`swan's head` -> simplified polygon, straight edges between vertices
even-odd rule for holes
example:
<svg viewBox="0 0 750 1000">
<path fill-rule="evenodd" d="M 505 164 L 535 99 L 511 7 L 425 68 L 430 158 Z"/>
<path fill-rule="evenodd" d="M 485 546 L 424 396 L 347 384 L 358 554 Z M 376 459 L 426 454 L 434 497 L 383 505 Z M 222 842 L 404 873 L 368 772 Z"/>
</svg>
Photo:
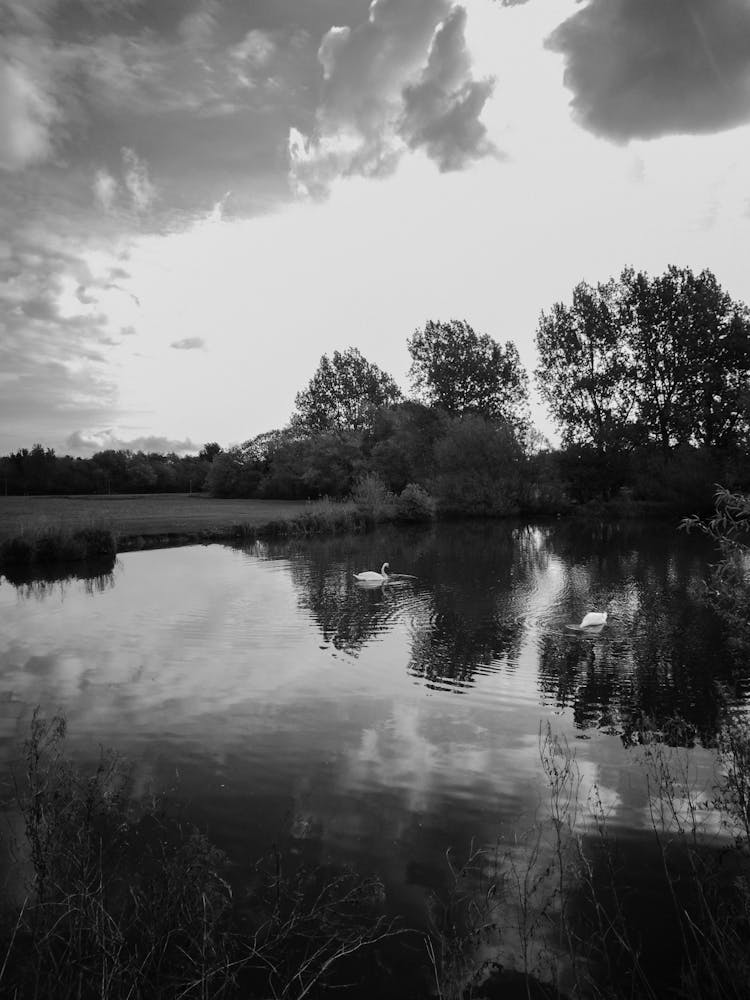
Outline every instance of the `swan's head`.
<svg viewBox="0 0 750 1000">
<path fill-rule="evenodd" d="M 389 563 L 387 562 L 382 565 L 381 570 L 381 575 L 386 576 L 388 575 L 389 567 Z"/>
</svg>

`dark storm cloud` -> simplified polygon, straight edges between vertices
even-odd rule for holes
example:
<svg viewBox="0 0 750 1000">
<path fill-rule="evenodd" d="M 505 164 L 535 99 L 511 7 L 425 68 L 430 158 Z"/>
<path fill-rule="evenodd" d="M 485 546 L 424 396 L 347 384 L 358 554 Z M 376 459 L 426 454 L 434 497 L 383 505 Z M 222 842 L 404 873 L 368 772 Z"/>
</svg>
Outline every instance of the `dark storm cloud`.
<svg viewBox="0 0 750 1000">
<path fill-rule="evenodd" d="M 399 131 L 411 148 L 423 147 L 443 170 L 460 169 L 473 160 L 492 152 L 494 148 L 488 139 L 486 130 L 479 117 L 493 89 L 492 80 L 474 81 L 471 77 L 471 63 L 464 40 L 466 11 L 456 6 L 434 34 L 426 65 L 418 81 L 403 88 L 404 112 Z"/>
<path fill-rule="evenodd" d="M 745 0 L 589 0 L 588 4 L 560 25 L 547 40 L 548 47 L 565 55 L 565 83 L 573 93 L 571 105 L 576 118 L 587 130 L 616 141 L 675 134 L 716 132 L 750 121 L 750 4 Z"/>
</svg>

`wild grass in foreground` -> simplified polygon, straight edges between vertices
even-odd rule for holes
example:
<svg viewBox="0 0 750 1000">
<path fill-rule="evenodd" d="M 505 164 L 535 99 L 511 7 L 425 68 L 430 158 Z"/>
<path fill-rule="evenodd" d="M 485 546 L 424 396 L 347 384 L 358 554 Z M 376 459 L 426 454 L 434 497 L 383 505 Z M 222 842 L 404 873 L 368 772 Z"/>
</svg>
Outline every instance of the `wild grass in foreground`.
<svg viewBox="0 0 750 1000">
<path fill-rule="evenodd" d="M 26 831 L 17 856 L 28 877 L 15 907 L 6 899 L 0 938 L 0 995 L 18 998 L 283 998 L 317 997 L 335 986 L 338 995 L 418 997 L 466 1000 L 473 997 L 614 1000 L 670 997 L 710 1000 L 750 997 L 750 727 L 728 725 L 718 748 L 720 771 L 715 788 L 697 791 L 685 755 L 654 740 L 642 750 L 649 786 L 650 828 L 636 846 L 609 830 L 607 811 L 595 785 L 585 796 L 574 752 L 547 727 L 540 732 L 540 762 L 547 792 L 538 813 L 488 847 L 471 847 L 462 861 L 449 851 L 446 890 L 431 897 L 426 931 L 400 931 L 385 915 L 384 886 L 346 871 L 288 870 L 284 856 L 275 849 L 257 865 L 251 883 L 234 892 L 228 880 L 229 861 L 208 839 L 158 800 L 138 801 L 132 797 L 128 770 L 116 755 L 104 752 L 94 773 L 84 774 L 64 757 L 65 722 L 34 715 L 14 796 Z M 389 980 L 391 967 L 410 965 L 408 988 Z"/>
<path fill-rule="evenodd" d="M 735 723 L 727 726 L 718 748 L 720 773 L 714 788 L 697 791 L 686 754 L 655 741 L 643 750 L 649 793 L 649 828 L 638 838 L 619 837 L 609 829 L 607 810 L 595 785 L 582 802 L 582 781 L 573 751 L 548 728 L 540 733 L 540 758 L 548 795 L 539 813 L 488 848 L 471 848 L 462 864 L 449 855 L 450 873 L 446 892 L 435 896 L 427 954 L 434 973 L 435 994 L 444 1000 L 467 1000 L 472 997 L 614 1000 L 659 1000 L 666 996 L 696 1000 L 746 1000 L 750 995 L 750 726 Z"/>
<path fill-rule="evenodd" d="M 383 889 L 377 880 L 299 869 L 288 875 L 278 852 L 259 865 L 247 899 L 236 900 L 226 878 L 227 858 L 196 829 L 179 821 L 158 801 L 137 802 L 132 798 L 128 770 L 115 754 L 104 753 L 94 773 L 84 774 L 63 757 L 65 722 L 57 717 L 47 721 L 36 713 L 24 749 L 25 774 L 15 788 L 26 834 L 17 859 L 29 872 L 23 899 L 13 912 L 6 905 L 0 950 L 0 995 L 12 998 L 212 998 L 225 996 L 295 998 L 316 995 L 323 985 L 340 984 L 341 973 L 359 953 L 396 933 L 394 926 L 378 912 Z"/>
</svg>

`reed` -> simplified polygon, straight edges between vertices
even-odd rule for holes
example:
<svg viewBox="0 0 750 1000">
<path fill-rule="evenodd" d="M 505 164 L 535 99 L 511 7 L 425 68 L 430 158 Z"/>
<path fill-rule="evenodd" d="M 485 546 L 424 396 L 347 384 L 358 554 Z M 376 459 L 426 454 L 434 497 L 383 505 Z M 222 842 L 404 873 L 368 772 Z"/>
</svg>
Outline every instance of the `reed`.
<svg viewBox="0 0 750 1000">
<path fill-rule="evenodd" d="M 62 526 L 40 526 L 6 539 L 0 544 L 0 567 L 49 566 L 61 563 L 75 563 L 91 560 L 114 559 L 117 552 L 117 537 L 108 527 L 93 524 L 85 527 L 69 528 Z"/>
<path fill-rule="evenodd" d="M 278 850 L 258 865 L 247 899 L 236 899 L 227 877 L 230 866 L 227 857 L 194 827 L 182 820 L 160 799 L 134 800 L 129 766 L 118 755 L 105 751 L 91 774 L 76 768 L 63 754 L 66 726 L 64 718 L 45 719 L 36 711 L 23 750 L 23 775 L 15 777 L 16 801 L 23 820 L 24 838 L 17 848 L 17 860 L 29 873 L 23 900 L 15 911 L 5 902 L 0 943 L 0 995 L 7 997 L 118 1000 L 126 998 L 168 998 L 271 997 L 300 1000 L 341 979 L 339 970 L 374 945 L 397 933 L 397 928 L 379 912 L 384 890 L 377 879 L 361 879 L 351 873 L 287 868 Z"/>
</svg>

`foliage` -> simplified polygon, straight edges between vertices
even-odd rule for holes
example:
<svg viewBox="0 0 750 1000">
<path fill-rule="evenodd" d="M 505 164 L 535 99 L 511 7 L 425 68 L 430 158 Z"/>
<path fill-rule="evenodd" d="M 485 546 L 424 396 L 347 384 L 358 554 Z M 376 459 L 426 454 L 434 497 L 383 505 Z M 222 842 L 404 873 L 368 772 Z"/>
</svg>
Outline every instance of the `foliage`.
<svg viewBox="0 0 750 1000">
<path fill-rule="evenodd" d="M 250 463 L 241 447 L 235 446 L 215 456 L 211 464 L 206 477 L 206 488 L 211 495 L 217 497 L 251 497 L 256 494 L 261 477 L 260 472 Z"/>
<path fill-rule="evenodd" d="M 31 449 L 23 448 L 0 459 L 0 484 L 5 495 L 44 494 L 174 492 L 199 491 L 202 487 L 212 459 L 221 450 L 217 444 L 206 445 L 199 456 L 182 456 L 109 449 L 97 453 L 90 458 L 74 458 L 70 456 L 57 456 L 52 448 L 44 449 L 41 444 L 35 444 Z"/>
<path fill-rule="evenodd" d="M 744 304 L 735 304 L 708 269 L 696 275 L 689 269 L 670 266 L 664 274 L 650 279 L 645 273 L 626 269 L 620 280 L 624 292 L 622 326 L 636 369 L 639 402 L 637 419 L 647 439 L 657 442 L 665 451 L 687 442 L 709 447 L 726 447 L 745 435 L 747 419 L 747 379 L 750 372 L 750 312 Z"/>
<path fill-rule="evenodd" d="M 652 277 L 626 268 L 617 279 L 592 287 L 583 282 L 574 289 L 571 306 L 556 303 L 548 314 L 541 313 L 536 340 L 541 362 L 536 371 L 537 386 L 562 432 L 564 444 L 589 444 L 601 451 L 624 449 L 653 444 L 666 453 L 684 445 L 725 449 L 742 445 L 747 439 L 749 424 L 747 380 L 750 373 L 750 311 L 743 303 L 734 303 L 708 269 L 696 275 L 689 269 L 670 266 L 663 275 Z"/>
<path fill-rule="evenodd" d="M 715 496 L 715 506 L 713 516 L 705 520 L 696 515 L 683 519 L 680 526 L 684 531 L 698 530 L 710 538 L 717 546 L 720 557 L 718 562 L 711 567 L 711 574 L 706 587 L 706 598 L 730 627 L 735 643 L 745 650 L 750 644 L 750 623 L 748 619 L 748 607 L 750 603 L 750 495 L 732 492 L 722 487 L 718 487 Z"/>
<path fill-rule="evenodd" d="M 216 442 L 211 442 L 204 445 L 200 451 L 198 457 L 200 461 L 212 462 L 216 456 L 222 452 L 221 446 Z"/>
<path fill-rule="evenodd" d="M 63 527 L 55 528 L 45 527 L 6 539 L 0 545 L 0 566 L 47 566 L 58 563 L 109 560 L 113 563 L 117 552 L 117 537 L 108 527 L 92 525 L 74 531 Z"/>
<path fill-rule="evenodd" d="M 394 517 L 396 521 L 407 522 L 422 522 L 434 520 L 436 512 L 436 504 L 434 500 L 426 490 L 417 484 L 411 483 L 405 486 L 395 501 Z"/>
<path fill-rule="evenodd" d="M 351 498 L 360 513 L 368 523 L 373 524 L 392 519 L 394 508 L 394 498 L 377 474 L 367 474 L 358 479 L 352 491 Z"/>
<path fill-rule="evenodd" d="M 522 494 L 523 453 L 511 429 L 507 426 L 490 423 L 480 416 L 468 415 L 452 421 L 445 434 L 435 446 L 435 472 L 431 490 L 440 512 L 451 515 L 496 516 L 517 512 Z"/>
<path fill-rule="evenodd" d="M 410 481 L 425 486 L 434 475 L 434 449 L 437 442 L 444 434 L 450 420 L 443 411 L 412 401 L 407 401 L 387 410 L 379 410 L 369 437 L 370 452 L 369 464 L 373 472 L 377 473 L 393 492 L 400 492 Z"/>
<path fill-rule="evenodd" d="M 515 346 L 510 340 L 503 347 L 486 334 L 477 334 L 466 321 L 437 322 L 429 320 L 422 331 L 418 329 L 407 343 L 412 360 L 410 374 L 415 390 L 428 405 L 440 407 L 453 416 L 475 412 L 487 419 L 503 421 L 520 433 L 529 425 L 527 376 Z"/>
<path fill-rule="evenodd" d="M 539 391 L 561 429 L 565 445 L 590 444 L 603 453 L 623 443 L 635 405 L 637 389 L 633 364 L 623 340 L 620 323 L 619 288 L 613 280 L 594 288 L 583 282 L 574 288 L 571 307 L 556 302 L 548 314 L 541 313 L 536 339 L 540 362 L 535 374 Z"/>
<path fill-rule="evenodd" d="M 400 391 L 393 379 L 374 364 L 366 360 L 356 348 L 349 348 L 344 352 L 334 351 L 331 359 L 323 354 L 318 368 L 306 388 L 298 393 L 295 399 L 296 412 L 292 425 L 309 433 L 361 430 L 371 425 L 374 410 L 396 403 L 401 397 Z"/>
</svg>

